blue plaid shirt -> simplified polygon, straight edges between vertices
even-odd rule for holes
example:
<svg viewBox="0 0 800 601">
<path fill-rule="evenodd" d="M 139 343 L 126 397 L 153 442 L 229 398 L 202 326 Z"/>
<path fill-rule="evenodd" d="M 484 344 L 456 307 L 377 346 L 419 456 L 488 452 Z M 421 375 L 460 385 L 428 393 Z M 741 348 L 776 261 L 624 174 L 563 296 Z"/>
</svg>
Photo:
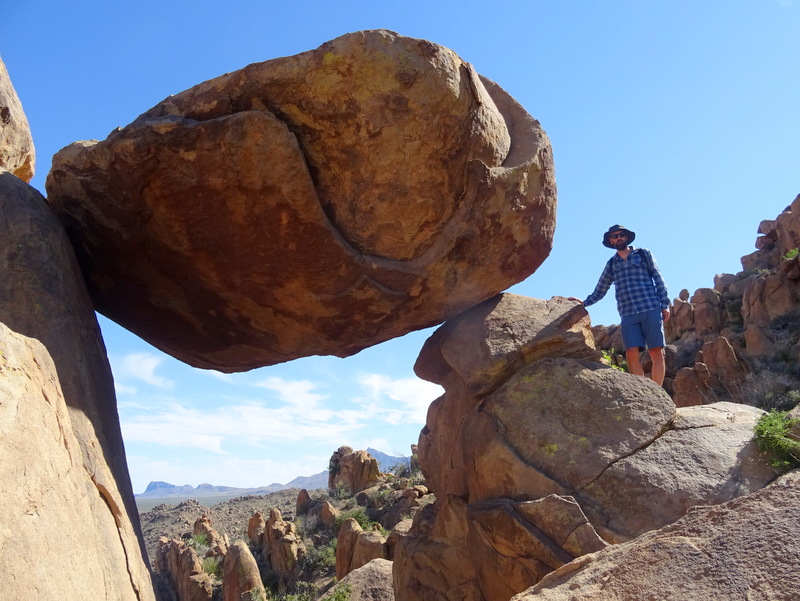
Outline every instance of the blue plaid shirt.
<svg viewBox="0 0 800 601">
<path fill-rule="evenodd" d="M 590 306 L 603 298 L 613 282 L 618 309 L 620 316 L 637 314 L 655 309 L 667 309 L 670 305 L 667 289 L 660 272 L 649 250 L 633 248 L 625 261 L 616 252 L 607 263 L 594 290 L 584 302 L 584 306 Z"/>
</svg>

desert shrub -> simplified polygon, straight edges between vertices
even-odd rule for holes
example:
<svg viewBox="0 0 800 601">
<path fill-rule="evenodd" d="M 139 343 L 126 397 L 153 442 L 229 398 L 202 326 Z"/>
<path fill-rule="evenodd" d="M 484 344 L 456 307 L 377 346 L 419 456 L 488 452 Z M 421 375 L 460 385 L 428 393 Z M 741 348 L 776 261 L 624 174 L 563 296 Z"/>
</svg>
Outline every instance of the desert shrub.
<svg viewBox="0 0 800 601">
<path fill-rule="evenodd" d="M 751 373 L 746 376 L 741 388 L 742 403 L 761 408 L 767 411 L 776 410 L 790 410 L 800 402 L 800 391 L 792 390 L 785 375 L 766 370 Z"/>
<path fill-rule="evenodd" d="M 198 534 L 193 534 L 187 542 L 187 546 L 192 547 L 199 556 L 203 556 L 210 548 L 208 535 L 204 533 Z"/>
<path fill-rule="evenodd" d="M 336 560 L 337 539 L 334 538 L 327 542 L 316 546 L 306 544 L 306 554 L 302 561 L 301 568 L 304 573 L 311 573 L 317 571 L 328 571 L 335 568 Z"/>
<path fill-rule="evenodd" d="M 318 587 L 309 582 L 302 581 L 298 581 L 295 587 L 295 591 L 290 593 L 284 591 L 275 593 L 270 595 L 270 599 L 273 601 L 314 601 L 318 595 Z"/>
<path fill-rule="evenodd" d="M 265 591 L 256 587 L 244 592 L 242 595 L 242 599 L 246 599 L 249 601 L 268 601 Z"/>
<path fill-rule="evenodd" d="M 369 530 L 374 527 L 375 523 L 369 519 L 364 508 L 362 507 L 357 507 L 343 512 L 335 519 L 334 531 L 338 532 L 344 521 L 350 518 L 355 519 L 356 521 L 363 530 Z"/>
<path fill-rule="evenodd" d="M 754 427 L 755 439 L 760 449 L 767 455 L 770 465 L 777 468 L 791 469 L 800 466 L 800 441 L 792 432 L 792 428 L 799 421 L 788 417 L 788 412 L 772 410 L 760 418 Z"/>
<path fill-rule="evenodd" d="M 733 325 L 739 325 L 743 323 L 743 318 L 741 310 L 742 308 L 742 298 L 735 298 L 725 303 L 725 309 L 727 316 L 727 321 Z"/>
<path fill-rule="evenodd" d="M 787 252 L 783 257 L 784 259 L 789 260 L 790 260 L 796 257 L 800 254 L 800 249 L 798 248 L 794 248 L 787 251 Z"/>
<path fill-rule="evenodd" d="M 314 534 L 322 529 L 324 525 L 322 523 L 318 514 L 304 514 L 296 517 L 294 521 L 298 531 L 301 537 L 305 538 Z"/>
<path fill-rule="evenodd" d="M 220 557 L 214 556 L 212 557 L 204 557 L 201 561 L 202 568 L 205 573 L 217 579 L 222 579 L 222 567 Z"/>
<path fill-rule="evenodd" d="M 770 323 L 770 329 L 777 331 L 786 331 L 795 343 L 800 335 L 800 307 L 796 307 L 784 314 L 773 318 Z"/>
<path fill-rule="evenodd" d="M 601 355 L 604 363 L 617 370 L 625 372 L 627 371 L 627 361 L 623 359 L 620 359 L 615 349 L 612 348 L 608 350 L 601 350 Z"/>
<path fill-rule="evenodd" d="M 338 500 L 343 500 L 353 496 L 347 487 L 343 482 L 339 481 L 340 482 L 336 482 L 334 488 L 330 490 L 330 495 L 333 499 Z"/>
<path fill-rule="evenodd" d="M 334 591 L 328 598 L 329 601 L 349 601 L 352 591 L 351 586 L 348 582 L 337 587 Z"/>
</svg>

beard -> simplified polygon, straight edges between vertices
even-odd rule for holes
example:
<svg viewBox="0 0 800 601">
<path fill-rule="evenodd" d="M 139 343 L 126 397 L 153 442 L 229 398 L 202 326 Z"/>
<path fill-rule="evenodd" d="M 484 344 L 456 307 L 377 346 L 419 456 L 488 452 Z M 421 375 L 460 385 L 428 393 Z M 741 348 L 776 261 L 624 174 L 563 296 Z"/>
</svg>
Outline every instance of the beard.
<svg viewBox="0 0 800 601">
<path fill-rule="evenodd" d="M 623 238 L 624 239 L 619 239 L 618 238 L 613 247 L 617 250 L 623 250 L 628 247 L 628 243 L 627 239 Z"/>
</svg>

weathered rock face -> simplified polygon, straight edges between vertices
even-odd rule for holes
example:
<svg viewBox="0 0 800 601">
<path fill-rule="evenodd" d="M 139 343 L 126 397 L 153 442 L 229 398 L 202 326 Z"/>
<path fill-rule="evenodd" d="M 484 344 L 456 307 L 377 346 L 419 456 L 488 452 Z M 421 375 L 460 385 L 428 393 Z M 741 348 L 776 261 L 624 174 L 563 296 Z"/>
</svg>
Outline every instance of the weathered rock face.
<svg viewBox="0 0 800 601">
<path fill-rule="evenodd" d="M 349 590 L 348 601 L 394 601 L 394 597 L 392 573 L 392 562 L 388 560 L 377 558 L 350 573 L 340 581 L 328 592 L 319 599 L 323 601 L 336 595 L 340 588 L 347 587 Z"/>
<path fill-rule="evenodd" d="M 157 572 L 165 577 L 174 596 L 181 601 L 211 601 L 213 596 L 213 580 L 203 569 L 201 560 L 194 548 L 185 545 L 182 541 L 170 540 L 163 537 L 159 541 L 155 563 Z"/>
<path fill-rule="evenodd" d="M 259 540 L 254 541 L 256 547 L 260 547 L 263 562 L 266 567 L 268 573 L 273 574 L 281 591 L 291 590 L 295 583 L 300 570 L 300 563 L 306 554 L 306 549 L 301 537 L 297 533 L 295 523 L 284 521 L 280 511 L 276 508 L 271 508 L 269 517 L 263 525 L 263 531 Z M 255 517 L 250 522 L 250 526 L 260 521 Z"/>
<path fill-rule="evenodd" d="M 334 452 L 329 462 L 329 477 L 328 488 L 332 490 L 341 485 L 353 495 L 373 486 L 379 482 L 381 476 L 377 460 L 364 450 L 353 451 L 350 447 L 344 446 Z"/>
<path fill-rule="evenodd" d="M 441 599 L 456 590 L 458 598 L 505 601 L 572 559 L 600 550 L 608 543 L 620 543 L 678 520 L 693 506 L 720 503 L 762 488 L 776 476 L 751 441 L 753 425 L 762 412 L 754 408 L 727 403 L 678 410 L 664 390 L 648 379 L 634 376 L 595 362 L 575 358 L 595 355 L 585 309 L 563 298 L 547 301 L 502 295 L 443 325 L 426 343 L 416 367 L 417 374 L 443 385 L 446 393 L 431 405 L 419 445 L 420 464 L 437 500 L 416 514 L 412 528 L 395 549 L 394 571 L 396 597 L 409 601 Z"/>
<path fill-rule="evenodd" d="M 243 370 L 315 354 L 347 356 L 376 343 L 443 321 L 530 275 L 550 253 L 555 219 L 555 185 L 549 141 L 537 123 L 507 94 L 446 48 L 386 31 L 366 31 L 343 36 L 309 52 L 249 66 L 170 97 L 103 141 L 74 143 L 57 154 L 47 184 L 49 202 L 70 230 L 98 310 L 168 353 L 192 365 L 226 371 Z"/>
<path fill-rule="evenodd" d="M 0 57 L 0 170 L 7 170 L 27 183 L 34 177 L 35 159 L 35 151 L 29 125 L 21 103 L 11 82 L 5 65 Z"/>
<path fill-rule="evenodd" d="M 694 508 L 681 520 L 658 531 L 648 533 L 632 541 L 574 561 L 548 576 L 536 586 L 515 597 L 513 601 L 570 601 L 576 599 L 588 601 L 624 601 L 636 599 L 702 599 L 710 601 L 729 601 L 733 599 L 745 599 L 757 601 L 790 601 L 796 599 L 800 585 L 800 521 L 797 516 L 797 508 L 800 504 L 800 471 L 796 470 L 762 490 L 719 506 Z"/>
<path fill-rule="evenodd" d="M 0 241 L 0 273 L 4 274 L 0 294 L 0 469 L 0 522 L 4 534 L 0 538 L 0 569 L 6 574 L 25 574 L 17 578 L 6 578 L 2 586 L 4 599 L 70 598 L 115 599 L 135 601 L 154 599 L 153 587 L 145 556 L 119 428 L 113 382 L 96 319 L 68 240 L 39 193 L 10 173 L 0 173 L 0 221 L 5 225 Z M 70 556 L 70 568 L 53 577 L 55 566 L 63 566 L 65 554 Z M 59 544 L 53 544 L 53 533 L 58 533 Z"/>
<path fill-rule="evenodd" d="M 364 531 L 355 519 L 349 518 L 343 522 L 338 535 L 336 551 L 336 579 L 342 579 L 352 571 L 365 565 L 374 559 L 388 559 L 388 546 L 386 538 L 378 531 L 374 530 Z"/>
<path fill-rule="evenodd" d="M 546 301 L 504 293 L 483 303 L 437 329 L 425 344 L 415 365 L 415 372 L 422 378 L 442 385 L 449 392 L 432 403 L 418 444 L 420 463 L 429 485 L 438 497 L 448 494 L 467 495 L 466 478 L 471 469 L 464 461 L 473 461 L 463 455 L 460 448 L 462 437 L 461 420 L 473 411 L 477 402 L 473 394 L 484 395 L 498 386 L 501 380 L 527 362 L 557 354 L 589 358 L 597 358 L 586 311 L 565 299 Z M 430 470 L 427 466 L 449 466 L 445 469 Z"/>
<path fill-rule="evenodd" d="M 266 594 L 257 564 L 245 541 L 237 540 L 229 548 L 225 555 L 223 567 L 223 601 L 256 601 L 260 599 L 266 599 Z"/>
</svg>

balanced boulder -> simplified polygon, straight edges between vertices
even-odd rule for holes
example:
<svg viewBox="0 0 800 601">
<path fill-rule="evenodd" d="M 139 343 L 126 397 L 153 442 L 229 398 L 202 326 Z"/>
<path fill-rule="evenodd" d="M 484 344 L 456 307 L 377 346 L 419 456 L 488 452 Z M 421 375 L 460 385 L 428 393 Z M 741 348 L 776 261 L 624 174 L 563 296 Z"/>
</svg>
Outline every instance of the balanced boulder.
<svg viewBox="0 0 800 601">
<path fill-rule="evenodd" d="M 539 124 L 510 96 L 450 50 L 427 41 L 376 30 L 344 35 L 312 51 L 248 66 L 170 97 L 103 141 L 76 142 L 56 154 L 47 182 L 49 201 L 70 233 L 98 310 L 162 350 L 194 366 L 234 372 L 317 354 L 348 356 L 364 348 L 447 319 L 530 275 L 550 253 L 555 221 L 556 193 L 550 143 Z"/>
</svg>

